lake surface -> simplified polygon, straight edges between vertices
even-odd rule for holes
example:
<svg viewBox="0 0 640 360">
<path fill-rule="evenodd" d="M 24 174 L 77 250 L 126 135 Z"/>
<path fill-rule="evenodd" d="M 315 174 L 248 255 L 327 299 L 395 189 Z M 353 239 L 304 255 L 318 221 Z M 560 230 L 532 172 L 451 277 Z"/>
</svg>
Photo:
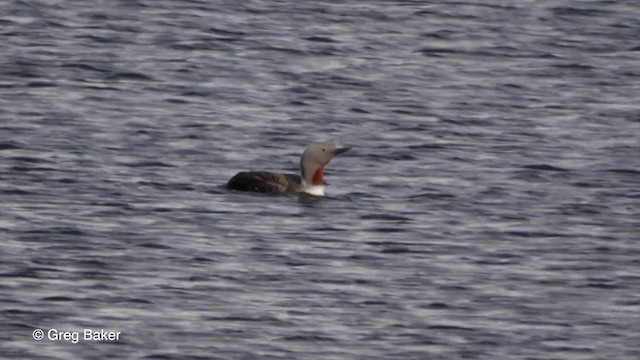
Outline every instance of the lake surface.
<svg viewBox="0 0 640 360">
<path fill-rule="evenodd" d="M 0 356 L 11 359 L 640 359 L 640 4 L 636 1 L 274 1 L 6 1 L 0 4 Z M 354 149 L 326 167 L 327 196 L 321 201 L 227 191 L 223 186 L 238 170 L 298 171 L 299 156 L 309 142 L 331 141 Z M 117 339 L 100 338 L 100 330 L 120 332 Z"/>
</svg>

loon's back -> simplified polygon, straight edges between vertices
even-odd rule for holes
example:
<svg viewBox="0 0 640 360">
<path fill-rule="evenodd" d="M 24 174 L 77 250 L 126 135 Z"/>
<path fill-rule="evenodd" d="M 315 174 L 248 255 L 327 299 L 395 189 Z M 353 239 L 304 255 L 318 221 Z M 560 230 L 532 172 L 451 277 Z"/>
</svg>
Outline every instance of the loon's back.
<svg viewBox="0 0 640 360">
<path fill-rule="evenodd" d="M 271 193 L 296 193 L 301 191 L 301 176 L 290 174 L 283 174 L 259 171 L 252 171 L 250 172 L 240 172 L 231 178 L 226 185 L 227 188 L 231 190 L 256 192 Z"/>
</svg>

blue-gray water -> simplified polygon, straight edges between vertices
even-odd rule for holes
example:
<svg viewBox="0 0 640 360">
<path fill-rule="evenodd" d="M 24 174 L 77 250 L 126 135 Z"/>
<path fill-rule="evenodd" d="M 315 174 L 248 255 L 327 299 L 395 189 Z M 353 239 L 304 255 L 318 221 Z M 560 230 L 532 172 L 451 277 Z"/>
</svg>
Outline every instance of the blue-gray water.
<svg viewBox="0 0 640 360">
<path fill-rule="evenodd" d="M 336 1 L 38 1 L 4 0 L 0 5 L 0 357 L 11 359 L 639 359 L 640 350 L 640 6 L 637 1 Z M 309 142 L 330 140 L 355 149 L 326 168 L 327 197 L 321 201 L 228 192 L 222 186 L 235 172 L 252 169 L 296 172 L 300 153 Z M 121 331 L 118 341 L 35 341 L 34 329 L 80 332 L 84 329 Z"/>
</svg>

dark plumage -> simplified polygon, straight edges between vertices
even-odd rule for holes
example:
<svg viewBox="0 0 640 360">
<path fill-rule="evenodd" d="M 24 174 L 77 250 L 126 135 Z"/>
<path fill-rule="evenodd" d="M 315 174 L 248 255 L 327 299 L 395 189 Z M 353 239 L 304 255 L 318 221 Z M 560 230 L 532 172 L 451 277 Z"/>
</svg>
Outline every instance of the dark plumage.
<svg viewBox="0 0 640 360">
<path fill-rule="evenodd" d="M 296 193 L 301 191 L 301 176 L 290 174 L 283 174 L 260 171 L 252 171 L 250 172 L 240 172 L 231 178 L 226 185 L 228 189 L 240 191 L 245 191 L 271 193 Z"/>
</svg>

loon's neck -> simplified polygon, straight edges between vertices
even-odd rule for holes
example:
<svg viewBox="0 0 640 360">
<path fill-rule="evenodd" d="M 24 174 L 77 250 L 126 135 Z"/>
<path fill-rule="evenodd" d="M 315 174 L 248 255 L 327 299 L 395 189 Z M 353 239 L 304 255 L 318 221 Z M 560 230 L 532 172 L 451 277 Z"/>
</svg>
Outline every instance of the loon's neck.
<svg viewBox="0 0 640 360">
<path fill-rule="evenodd" d="M 315 172 L 312 174 L 311 179 L 307 179 L 304 175 L 310 175 L 307 168 L 304 167 L 304 161 L 303 166 L 301 170 L 302 179 L 301 184 L 301 190 L 302 192 L 316 196 L 324 196 L 324 183 L 323 178 L 324 164 L 313 171 Z"/>
</svg>

